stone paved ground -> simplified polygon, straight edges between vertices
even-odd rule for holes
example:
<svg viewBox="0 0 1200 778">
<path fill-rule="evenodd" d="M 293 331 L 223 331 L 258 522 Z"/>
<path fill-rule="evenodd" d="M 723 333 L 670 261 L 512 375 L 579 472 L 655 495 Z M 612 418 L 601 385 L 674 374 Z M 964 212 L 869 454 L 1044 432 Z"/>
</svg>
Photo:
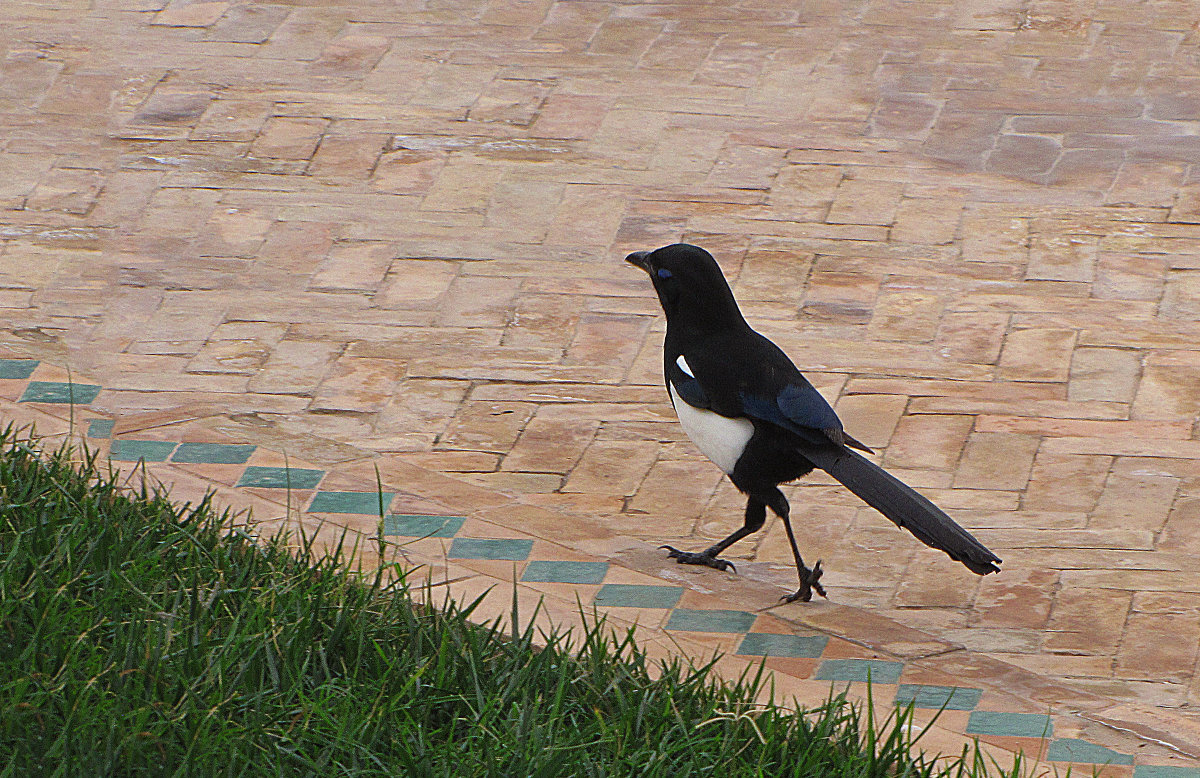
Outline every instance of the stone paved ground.
<svg viewBox="0 0 1200 778">
<path fill-rule="evenodd" d="M 576 0 L 292 0 L 273 4 L 217 0 L 9 0 L 0 12 L 0 347 L 13 362 L 0 363 L 0 389 L 9 418 L 65 419 L 55 393 L 70 375 L 100 388 L 84 416 L 102 421 L 91 442 L 155 460 L 184 493 L 220 483 L 223 496 L 279 524 L 279 495 L 244 471 L 303 460 L 327 493 L 362 492 L 380 472 L 400 514 L 464 514 L 463 538 L 531 538 L 557 549 L 548 561 L 605 562 L 604 585 L 659 581 L 782 621 L 758 632 L 808 627 L 847 649 L 829 659 L 939 660 L 937 676 L 1012 689 L 999 713 L 1096 714 L 1061 737 L 1134 755 L 1142 778 L 1180 749 L 1200 758 L 1200 573 L 1200 352 L 1200 6 L 1184 1 L 1030 0 L 613 3 Z M 734 549 L 740 577 L 664 564 L 653 543 L 701 547 L 739 523 L 739 495 L 681 434 L 659 381 L 662 319 L 644 276 L 620 262 L 626 252 L 682 239 L 706 245 L 722 263 L 750 320 L 787 350 L 837 407 L 849 429 L 1006 559 L 1005 573 L 982 580 L 922 547 L 825 478 L 789 488 L 807 554 L 824 559 L 833 602 L 770 608 L 793 579 L 779 526 Z M 473 586 L 515 564 L 506 546 L 497 557 L 438 568 Z M 369 534 L 369 521 L 330 503 L 306 508 Z M 176 452 L 178 442 L 256 445 L 193 455 Z"/>
</svg>

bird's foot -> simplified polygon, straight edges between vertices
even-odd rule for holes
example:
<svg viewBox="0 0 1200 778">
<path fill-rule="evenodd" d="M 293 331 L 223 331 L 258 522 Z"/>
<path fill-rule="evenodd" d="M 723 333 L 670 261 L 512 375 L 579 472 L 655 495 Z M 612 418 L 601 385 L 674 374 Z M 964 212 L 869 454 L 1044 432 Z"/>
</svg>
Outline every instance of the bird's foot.
<svg viewBox="0 0 1200 778">
<path fill-rule="evenodd" d="M 736 569 L 734 565 L 726 560 L 718 558 L 705 552 L 686 552 L 667 545 L 658 547 L 669 551 L 668 558 L 674 558 L 679 564 L 702 565 L 723 571 L 730 570 L 736 573 Z"/>
<path fill-rule="evenodd" d="M 819 559 L 811 570 L 805 566 L 800 573 L 801 587 L 793 594 L 782 597 L 781 600 L 788 603 L 799 601 L 807 602 L 811 601 L 814 591 L 822 597 L 827 598 L 826 590 L 819 582 L 823 572 Z"/>
</svg>

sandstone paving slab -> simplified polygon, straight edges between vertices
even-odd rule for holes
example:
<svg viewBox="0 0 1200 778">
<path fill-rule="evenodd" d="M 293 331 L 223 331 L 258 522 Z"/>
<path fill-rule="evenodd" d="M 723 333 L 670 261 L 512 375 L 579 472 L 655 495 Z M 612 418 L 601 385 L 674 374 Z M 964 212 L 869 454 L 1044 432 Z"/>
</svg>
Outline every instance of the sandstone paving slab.
<svg viewBox="0 0 1200 778">
<path fill-rule="evenodd" d="M 632 630 L 652 654 L 702 662 L 719 655 L 717 671 L 735 676 L 762 664 L 777 678 L 776 693 L 799 704 L 816 704 L 828 693 L 844 693 L 857 700 L 869 699 L 889 705 L 912 705 L 918 712 L 941 711 L 930 727 L 926 747 L 957 751 L 962 742 L 978 742 L 1002 764 L 1019 752 L 1058 764 L 1127 764 L 1168 765 L 1179 758 L 1163 742 L 1187 753 L 1191 748 L 1180 737 L 1178 718 L 1070 689 L 1046 677 L 982 657 L 910 627 L 849 606 L 819 603 L 808 609 L 779 605 L 775 596 L 739 578 L 714 591 L 676 574 L 678 568 L 641 543 L 613 556 L 597 555 L 595 542 L 604 529 L 594 525 L 586 543 L 574 547 L 545 526 L 531 534 L 481 517 L 495 514 L 495 508 L 483 508 L 455 517 L 433 503 L 427 514 L 387 514 L 382 522 L 359 509 L 356 497 L 380 499 L 350 466 L 332 481 L 359 491 L 323 491 L 335 512 L 303 512 L 259 496 L 280 489 L 253 485 L 286 469 L 222 461 L 206 464 L 173 458 L 142 465 L 141 477 L 170 488 L 175 496 L 195 502 L 208 493 L 228 506 L 251 510 L 234 520 L 264 539 L 284 529 L 326 548 L 338 548 L 365 571 L 387 558 L 402 563 L 427 597 L 451 595 L 462 603 L 482 598 L 475 617 L 488 621 L 524 613 L 545 631 L 587 627 L 588 619 L 603 616 L 617 632 Z M 175 450 L 190 445 L 226 461 L 227 446 L 240 453 L 250 444 L 212 443 L 213 433 L 198 424 L 171 425 L 176 440 L 164 441 Z M 9 402 L 5 416 L 28 424 L 37 407 Z M 253 476 L 244 487 L 229 487 L 230 474 L 206 468 L 236 467 Z M 102 450 L 108 438 L 89 438 L 83 429 L 72 432 L 75 439 Z M 501 514 L 511 522 L 528 509 L 510 497 L 511 511 Z M 1026 733 L 1035 716 L 1045 731 L 1036 738 Z M 277 461 L 283 457 L 254 449 L 259 461 Z M 188 442 L 190 432 L 204 442 Z M 1079 737 L 1053 737 L 1056 732 Z"/>
<path fill-rule="evenodd" d="M 987 708 L 1003 678 L 1030 701 L 1113 713 L 1021 747 L 1071 759 L 1098 758 L 1075 739 L 1135 758 L 1106 768 L 1115 775 L 1167 775 L 1110 734 L 1136 731 L 1143 742 L 1200 743 L 1190 725 L 1200 698 L 1193 598 L 1197 527 L 1198 194 L 1195 9 L 1179 4 L 843 3 L 802 10 L 776 0 L 647 8 L 616 2 L 527 4 L 473 0 L 452 11 L 419 2 L 413 9 L 99 2 L 63 13 L 20 1 L 4 5 L 0 45 L 0 395 L 7 419 L 59 440 L 74 438 L 195 500 L 209 491 L 282 527 L 324 492 L 396 493 L 384 514 L 317 513 L 322 539 L 347 527 L 384 537 L 445 573 L 452 538 L 388 535 L 411 517 L 454 516 L 561 549 L 538 562 L 607 564 L 605 581 L 622 571 L 723 601 L 684 609 L 756 613 L 829 636 L 830 658 L 870 660 L 847 647 L 867 647 L 907 666 L 964 655 L 981 661 L 951 668 L 983 691 L 979 712 L 1044 714 L 1013 703 Z M 705 547 L 740 522 L 739 496 L 682 436 L 660 384 L 662 319 L 649 287 L 620 257 L 680 239 L 701 244 L 717 255 L 750 321 L 786 349 L 883 463 L 997 548 L 1007 572 L 985 581 L 963 576 L 825 478 L 786 488 L 809 553 L 824 559 L 833 600 L 803 610 L 771 602 L 795 583 L 778 525 L 731 549 L 738 577 L 666 563 L 652 546 Z M 645 643 L 659 653 L 731 641 L 702 631 L 659 630 Z M 453 570 L 478 593 L 513 560 L 481 560 Z M 817 658 L 767 657 L 796 664 L 793 688 L 815 694 Z M 903 676 L 900 683 L 961 688 L 963 679 Z M 1011 750 L 1026 735 L 981 733 Z M 574 583 L 527 581 L 542 596 Z"/>
</svg>

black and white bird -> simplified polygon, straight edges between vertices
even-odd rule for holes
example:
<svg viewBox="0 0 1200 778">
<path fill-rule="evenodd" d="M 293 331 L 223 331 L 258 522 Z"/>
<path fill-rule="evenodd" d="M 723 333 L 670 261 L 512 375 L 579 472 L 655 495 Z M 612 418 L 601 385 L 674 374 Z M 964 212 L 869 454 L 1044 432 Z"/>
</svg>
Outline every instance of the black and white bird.
<svg viewBox="0 0 1200 778">
<path fill-rule="evenodd" d="M 705 249 L 686 244 L 674 244 L 654 250 L 631 253 L 626 261 L 648 272 L 667 318 L 664 352 L 665 381 L 673 406 L 686 433 L 703 453 L 723 470 L 747 499 L 743 526 L 703 552 L 689 552 L 663 546 L 678 563 L 704 565 L 724 571 L 734 566 L 717 556 L 732 544 L 762 528 L 768 507 L 783 520 L 800 579 L 800 588 L 784 601 L 809 601 L 814 591 L 825 597 L 820 560 L 810 569 L 802 560 L 789 517 L 789 504 L 778 485 L 801 477 L 816 468 L 822 469 L 874 508 L 929 546 L 941 550 L 979 575 L 997 572 L 1002 561 L 934 504 L 854 450 L 874 452 L 845 432 L 837 414 L 778 346 L 748 326 L 715 259 Z"/>
</svg>

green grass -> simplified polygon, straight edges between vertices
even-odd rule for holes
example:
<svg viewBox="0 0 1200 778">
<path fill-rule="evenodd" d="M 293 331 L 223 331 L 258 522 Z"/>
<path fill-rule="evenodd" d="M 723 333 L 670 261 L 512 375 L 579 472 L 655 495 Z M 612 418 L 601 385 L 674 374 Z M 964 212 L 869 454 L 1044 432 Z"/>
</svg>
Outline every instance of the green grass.
<svg viewBox="0 0 1200 778">
<path fill-rule="evenodd" d="M 279 540 L 258 544 L 225 529 L 230 519 L 207 504 L 177 507 L 163 493 L 125 493 L 113 476 L 69 451 L 42 452 L 10 431 L 0 433 L 0 776 L 402 775 L 407 776 L 884 776 L 985 775 L 983 760 L 976 754 L 934 764 L 915 753 L 899 724 L 910 723 L 911 711 L 899 711 L 880 729 L 840 698 L 804 715 L 753 703 L 761 678 L 720 685 L 705 670 L 676 662 L 653 666 L 631 643 L 600 625 L 575 639 L 470 623 L 471 606 L 423 607 L 383 573 L 368 581 L 310 545 L 289 552 Z"/>
</svg>

